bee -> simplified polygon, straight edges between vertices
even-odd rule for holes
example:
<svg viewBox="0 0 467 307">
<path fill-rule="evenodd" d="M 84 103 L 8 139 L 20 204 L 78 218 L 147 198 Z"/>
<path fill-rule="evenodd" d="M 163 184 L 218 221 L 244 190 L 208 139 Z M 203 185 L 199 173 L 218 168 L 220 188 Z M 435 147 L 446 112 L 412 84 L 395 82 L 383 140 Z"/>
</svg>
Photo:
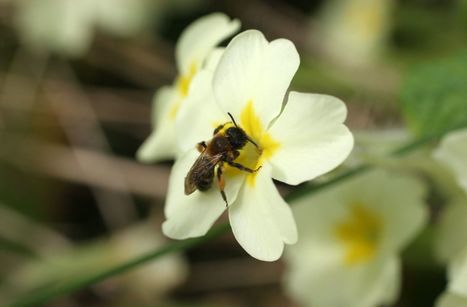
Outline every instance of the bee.
<svg viewBox="0 0 467 307">
<path fill-rule="evenodd" d="M 200 154 L 187 174 L 184 184 L 185 191 L 185 195 L 189 195 L 198 190 L 202 192 L 208 190 L 212 185 L 215 175 L 222 198 L 228 207 L 226 195 L 224 191 L 225 183 L 223 173 L 224 163 L 248 173 L 256 173 L 261 167 L 261 166 L 254 170 L 233 161 L 240 155 L 239 150 L 243 148 L 247 142 L 251 143 L 258 149 L 258 145 L 252 140 L 248 136 L 243 129 L 239 127 L 230 113 L 228 114 L 232 121 L 223 124 L 214 129 L 213 134 L 213 138 L 207 142 L 203 141 L 198 143 L 196 147 Z M 235 126 L 223 130 L 225 126 L 232 122 Z"/>
</svg>

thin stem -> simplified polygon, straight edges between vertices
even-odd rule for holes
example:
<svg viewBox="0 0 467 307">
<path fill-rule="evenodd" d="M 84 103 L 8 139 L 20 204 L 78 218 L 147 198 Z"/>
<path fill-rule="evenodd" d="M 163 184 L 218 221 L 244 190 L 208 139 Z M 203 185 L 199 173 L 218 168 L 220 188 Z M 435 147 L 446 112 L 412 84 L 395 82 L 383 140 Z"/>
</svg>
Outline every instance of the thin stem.
<svg viewBox="0 0 467 307">
<path fill-rule="evenodd" d="M 215 227 L 203 237 L 173 242 L 166 245 L 161 248 L 110 269 L 95 273 L 92 273 L 85 277 L 75 280 L 54 285 L 27 295 L 10 305 L 15 307 L 34 306 L 40 305 L 49 301 L 54 298 L 73 292 L 84 287 L 92 285 L 113 276 L 123 273 L 148 262 L 164 256 L 171 253 L 184 251 L 200 244 L 219 237 L 228 231 L 230 227 L 227 223 Z M 288 194 L 284 199 L 288 202 L 292 202 L 302 197 L 310 195 L 335 184 L 365 172 L 373 168 L 373 165 L 364 164 L 343 173 L 325 182 L 313 185 L 309 184 L 302 187 Z M 393 156 L 401 156 L 437 139 L 448 132 L 455 129 L 455 127 L 446 130 L 441 133 L 425 136 L 407 144 L 397 149 L 390 154 Z M 456 128 L 467 126 L 466 123 Z"/>
</svg>

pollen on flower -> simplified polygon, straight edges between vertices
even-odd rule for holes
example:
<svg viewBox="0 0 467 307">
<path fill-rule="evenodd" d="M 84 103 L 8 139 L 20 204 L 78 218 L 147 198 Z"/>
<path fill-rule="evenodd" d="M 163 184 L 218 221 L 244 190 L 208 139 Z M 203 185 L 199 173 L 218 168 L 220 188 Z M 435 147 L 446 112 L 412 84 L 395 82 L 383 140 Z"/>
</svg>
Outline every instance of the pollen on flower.
<svg viewBox="0 0 467 307">
<path fill-rule="evenodd" d="M 249 100 L 243 109 L 240 115 L 240 126 L 253 141 L 257 144 L 259 148 L 248 142 L 245 147 L 240 152 L 240 156 L 234 161 L 252 169 L 258 169 L 266 161 L 271 158 L 280 146 L 280 143 L 273 139 L 271 135 L 266 130 L 262 123 L 260 118 L 255 111 L 253 101 Z M 256 179 L 257 173 L 247 174 L 246 182 L 250 187 L 254 187 L 256 184 Z M 235 174 L 240 172 L 234 168 L 230 168 L 226 171 L 231 174 Z"/>
<path fill-rule="evenodd" d="M 383 225 L 380 216 L 371 210 L 361 204 L 357 203 L 351 206 L 351 211 L 349 215 L 345 220 L 338 224 L 334 230 L 336 236 L 345 245 L 345 251 L 344 262 L 348 265 L 354 265 L 368 261 L 375 255 L 379 242 Z"/>
<path fill-rule="evenodd" d="M 176 116 L 184 98 L 188 95 L 189 88 L 192 80 L 195 75 L 198 71 L 196 63 L 193 62 L 190 66 L 190 68 L 187 73 L 178 77 L 176 82 L 176 86 L 178 91 L 181 98 L 176 101 L 173 105 L 171 109 L 170 108 L 169 117 L 174 120 Z"/>
<path fill-rule="evenodd" d="M 197 68 L 197 64 L 193 62 L 190 66 L 190 67 L 187 73 L 179 77 L 176 82 L 177 84 L 177 88 L 182 97 L 186 97 L 188 94 L 189 87 L 194 76 L 198 70 Z"/>
</svg>

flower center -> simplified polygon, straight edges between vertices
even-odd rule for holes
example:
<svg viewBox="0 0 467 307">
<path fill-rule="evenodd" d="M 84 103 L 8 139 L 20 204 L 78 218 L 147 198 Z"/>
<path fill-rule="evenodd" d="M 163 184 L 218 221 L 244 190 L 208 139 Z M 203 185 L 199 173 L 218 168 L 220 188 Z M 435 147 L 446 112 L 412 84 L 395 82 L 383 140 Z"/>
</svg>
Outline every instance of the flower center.
<svg viewBox="0 0 467 307">
<path fill-rule="evenodd" d="M 184 98 L 188 95 L 189 88 L 192 80 L 198 70 L 197 67 L 196 63 L 193 62 L 190 66 L 190 67 L 187 73 L 178 77 L 176 81 L 176 88 L 178 92 L 179 96 L 178 100 L 174 103 L 171 109 L 170 108 L 169 117 L 173 120 L 174 120 L 176 116 Z"/>
<path fill-rule="evenodd" d="M 234 161 L 252 169 L 257 169 L 273 156 L 276 151 L 280 146 L 280 143 L 273 139 L 271 135 L 266 131 L 266 127 L 262 123 L 260 118 L 255 111 L 253 102 L 249 100 L 240 115 L 240 126 L 246 133 L 258 146 L 258 148 L 249 142 L 240 151 L 240 156 Z M 254 188 L 256 181 L 257 171 L 256 173 L 248 174 L 246 180 L 247 184 Z M 225 170 L 230 174 L 234 175 L 235 173 L 242 172 L 235 168 L 229 167 Z"/>
<path fill-rule="evenodd" d="M 334 232 L 337 237 L 345 246 L 345 253 L 344 260 L 347 265 L 353 265 L 368 261 L 375 255 L 380 239 L 383 225 L 380 216 L 371 210 L 360 204 L 356 203 L 351 206 L 351 211 L 348 217 L 334 228 Z"/>
</svg>

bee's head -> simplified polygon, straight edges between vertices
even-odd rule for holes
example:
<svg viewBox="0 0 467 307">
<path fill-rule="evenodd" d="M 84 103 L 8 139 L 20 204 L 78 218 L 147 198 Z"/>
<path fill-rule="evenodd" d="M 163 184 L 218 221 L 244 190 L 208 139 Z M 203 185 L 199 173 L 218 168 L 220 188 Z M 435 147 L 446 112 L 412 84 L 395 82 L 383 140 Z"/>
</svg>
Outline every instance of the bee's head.
<svg viewBox="0 0 467 307">
<path fill-rule="evenodd" d="M 240 149 L 244 147 L 248 140 L 248 138 L 245 132 L 241 128 L 237 127 L 230 127 L 225 131 L 225 135 L 231 145 L 234 149 Z"/>
</svg>

